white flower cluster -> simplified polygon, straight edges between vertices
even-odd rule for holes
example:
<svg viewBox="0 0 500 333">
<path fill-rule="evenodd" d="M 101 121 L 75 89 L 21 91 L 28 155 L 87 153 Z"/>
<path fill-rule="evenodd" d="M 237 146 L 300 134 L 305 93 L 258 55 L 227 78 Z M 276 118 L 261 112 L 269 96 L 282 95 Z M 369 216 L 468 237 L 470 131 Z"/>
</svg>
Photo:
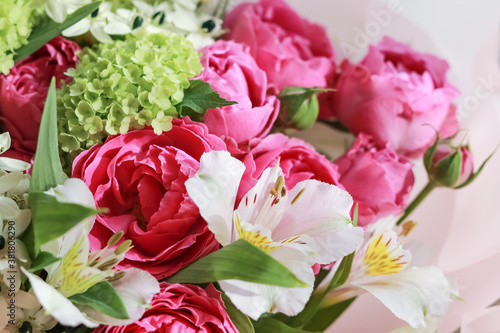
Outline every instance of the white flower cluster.
<svg viewBox="0 0 500 333">
<path fill-rule="evenodd" d="M 114 6 L 111 2 L 105 0 L 89 17 L 85 18 L 62 32 L 63 36 L 69 37 L 80 36 L 90 31 L 99 42 L 112 43 L 112 35 L 120 35 L 133 34 L 137 36 L 143 36 L 150 33 L 169 33 L 173 32 L 185 36 L 198 49 L 214 42 L 214 38 L 219 36 L 222 32 L 222 19 L 214 15 L 209 14 L 210 1 L 181 0 L 148 1 L 133 0 L 129 1 L 122 1 L 121 7 Z M 72 13 L 81 7 L 91 2 L 91 0 L 47 0 L 46 5 L 46 11 L 49 17 L 58 22 L 63 22 L 67 15 Z"/>
</svg>

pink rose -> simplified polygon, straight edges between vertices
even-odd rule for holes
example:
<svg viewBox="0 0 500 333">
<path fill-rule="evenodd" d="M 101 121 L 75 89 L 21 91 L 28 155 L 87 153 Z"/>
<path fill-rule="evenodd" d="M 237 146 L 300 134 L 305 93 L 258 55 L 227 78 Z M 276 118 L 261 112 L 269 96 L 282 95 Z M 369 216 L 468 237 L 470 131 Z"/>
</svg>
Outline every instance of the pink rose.
<svg viewBox="0 0 500 333">
<path fill-rule="evenodd" d="M 404 210 L 414 183 L 414 176 L 412 170 L 413 164 L 406 158 L 398 155 L 385 143 L 378 143 L 368 135 L 360 133 L 349 151 L 340 157 L 334 162 L 338 167 L 340 175 L 340 182 L 359 205 L 359 225 L 364 226 L 386 216 L 399 214 Z"/>
<path fill-rule="evenodd" d="M 57 86 L 61 85 L 61 80 L 68 82 L 72 79 L 63 74 L 69 69 L 76 66 L 77 58 L 76 52 L 80 50 L 79 46 L 75 43 L 58 36 L 45 45 L 32 55 L 15 64 L 8 76 L 0 75 L 0 132 L 8 131 L 12 139 L 12 146 L 5 156 L 17 158 L 30 162 L 36 150 L 38 131 L 44 104 L 52 77 L 55 76 Z"/>
<path fill-rule="evenodd" d="M 239 104 L 208 110 L 203 119 L 210 132 L 219 136 L 227 141 L 230 146 L 244 145 L 248 146 L 250 141 L 255 138 L 262 138 L 268 134 L 279 112 L 279 102 L 275 96 L 266 96 L 267 86 L 267 77 L 265 72 L 257 66 L 255 61 L 243 45 L 229 41 L 217 41 L 217 42 L 201 50 L 203 54 L 201 61 L 205 69 L 197 79 L 210 83 L 213 89 L 217 91 L 223 98 L 237 102 Z"/>
<path fill-rule="evenodd" d="M 256 4 L 250 3 L 241 4 L 227 14 L 223 26 L 231 31 L 226 38 L 248 45 L 252 56 L 256 59 L 257 63 L 267 74 L 270 86 L 275 92 L 289 86 L 314 87 L 326 87 L 328 78 L 334 74 L 335 68 L 335 61 L 332 46 L 324 28 L 319 25 L 311 23 L 301 17 L 283 0 L 262 0 Z"/>
<path fill-rule="evenodd" d="M 159 293 L 153 297 L 150 308 L 146 310 L 142 318 L 134 323 L 124 326 L 101 326 L 94 330 L 93 333 L 127 333 L 138 332 L 142 333 L 153 332 L 165 333 L 176 332 L 202 332 L 225 333 L 237 333 L 238 331 L 227 313 L 219 291 L 210 285 L 205 289 L 193 285 L 173 284 L 169 284 L 162 282 L 160 285 L 161 289 Z"/>
<path fill-rule="evenodd" d="M 119 268 L 135 267 L 148 271 L 159 280 L 173 274 L 193 261 L 218 249 L 218 243 L 199 214 L 198 208 L 186 193 L 184 182 L 198 171 L 201 154 L 211 150 L 226 150 L 226 146 L 221 139 L 208 133 L 207 127 L 200 123 L 193 122 L 187 118 L 173 119 L 173 129 L 158 136 L 149 128 L 111 137 L 102 145 L 96 145 L 80 154 L 75 160 L 73 166 L 73 177 L 80 178 L 87 184 L 94 195 L 96 206 L 100 208 L 108 208 L 109 212 L 98 215 L 94 226 L 89 235 L 92 250 L 102 249 L 111 235 L 121 230 L 125 232 L 124 239 L 131 239 L 134 247 L 126 255 Z"/>
<path fill-rule="evenodd" d="M 357 66 L 345 60 L 341 66 L 342 71 L 336 87 L 337 91 L 334 95 L 334 114 L 344 126 L 356 134 L 363 132 L 371 135 L 377 140 L 389 143 L 398 153 L 412 158 L 420 157 L 426 149 L 434 143 L 435 133 L 433 128 L 438 129 L 442 137 L 452 136 L 458 129 L 458 121 L 456 117 L 456 109 L 452 104 L 453 99 L 458 96 L 458 92 L 446 79 L 448 63 L 433 56 L 417 53 L 408 46 L 386 37 L 378 45 L 370 47 L 368 55 Z"/>
<path fill-rule="evenodd" d="M 315 179 L 327 183 L 337 185 L 339 184 L 339 175 L 336 165 L 332 164 L 326 157 L 316 152 L 314 147 L 300 139 L 296 138 L 290 138 L 282 134 L 272 134 L 265 138 L 242 159 L 246 167 L 246 170 L 242 178 L 239 189 L 238 198 L 242 197 L 256 184 L 258 179 L 266 168 L 275 166 L 278 162 L 283 171 L 285 178 L 285 182 L 287 189 L 293 188 L 298 182 L 309 179 Z"/>
</svg>

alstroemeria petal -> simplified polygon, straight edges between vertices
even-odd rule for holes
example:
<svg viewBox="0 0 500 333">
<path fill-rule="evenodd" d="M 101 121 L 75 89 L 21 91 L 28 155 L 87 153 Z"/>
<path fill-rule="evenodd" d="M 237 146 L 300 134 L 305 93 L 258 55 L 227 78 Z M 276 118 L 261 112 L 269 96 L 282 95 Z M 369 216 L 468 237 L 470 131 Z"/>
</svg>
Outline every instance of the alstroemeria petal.
<svg viewBox="0 0 500 333">
<path fill-rule="evenodd" d="M 219 285 L 237 308 L 251 318 L 256 320 L 265 312 L 276 313 L 280 312 L 290 316 L 295 315 L 302 311 L 310 296 L 313 289 L 314 279 L 314 274 L 312 268 L 308 263 L 299 260 L 285 259 L 288 252 L 281 252 L 285 257 L 275 258 L 288 268 L 301 280 L 310 286 L 302 288 L 289 288 L 272 286 L 247 282 L 238 280 L 229 280 L 219 281 Z M 288 254 L 293 253 L 289 251 Z M 292 251 L 295 253 L 299 251 Z"/>
<path fill-rule="evenodd" d="M 91 328 L 96 327 L 99 325 L 85 317 L 75 305 L 61 294 L 54 288 L 45 282 L 39 277 L 30 273 L 25 269 L 22 266 L 21 269 L 28 278 L 35 294 L 40 303 L 47 312 L 52 316 L 57 319 L 60 324 L 67 326 L 75 327 L 82 324 Z"/>
<path fill-rule="evenodd" d="M 245 169 L 244 164 L 231 156 L 227 151 L 212 151 L 202 155 L 200 162 L 200 168 L 196 175 L 185 182 L 186 189 L 191 198 L 199 208 L 201 216 L 207 221 L 209 229 L 213 232 L 218 242 L 225 246 L 236 240 L 233 236 L 234 231 L 233 222 L 233 213 L 236 196 L 241 178 Z"/>
<path fill-rule="evenodd" d="M 11 172 L 16 171 L 24 171 L 30 168 L 31 165 L 29 163 L 19 160 L 11 158 L 5 157 L 0 157 L 0 169 L 3 170 Z"/>
<path fill-rule="evenodd" d="M 19 208 L 16 202 L 10 198 L 4 197 L 0 197 L 0 217 L 4 220 L 10 219 L 14 217 L 19 211 Z"/>
<path fill-rule="evenodd" d="M 144 313 L 147 306 L 151 301 L 154 295 L 160 292 L 159 282 L 149 273 L 136 268 L 133 268 L 125 270 L 125 277 L 111 283 L 121 298 L 128 313 L 129 319 L 123 320 L 113 318 L 102 313 L 89 308 L 85 309 L 89 317 L 98 322 L 105 325 L 112 325 L 116 326 L 129 324 L 134 322 L 141 318 Z"/>
<path fill-rule="evenodd" d="M 45 4 L 45 10 L 48 16 L 54 21 L 58 23 L 62 23 L 65 19 L 68 13 L 67 1 L 63 0 L 48 0 Z"/>
<path fill-rule="evenodd" d="M 336 186 L 314 180 L 307 180 L 298 183 L 286 196 L 287 202 L 290 206 L 282 217 L 283 222 L 279 224 L 273 232 L 273 240 L 281 240 L 297 235 L 306 234 L 313 238 L 316 244 L 316 251 L 319 255 L 317 263 L 327 264 L 337 260 L 353 252 L 362 241 L 364 231 L 360 228 L 353 228 L 350 220 L 349 213 L 353 202 L 351 196 L 345 191 Z"/>
<path fill-rule="evenodd" d="M 387 275 L 374 278 L 356 281 L 352 284 L 369 292 L 376 297 L 399 318 L 409 323 L 412 327 L 417 328 L 425 327 L 425 321 L 426 315 L 440 317 L 444 315 L 452 298 L 457 297 L 458 292 L 456 288 L 444 275 L 437 267 L 431 266 L 427 267 L 415 267 L 404 271 L 398 274 Z"/>
<path fill-rule="evenodd" d="M 90 19 L 86 18 L 84 18 L 72 26 L 66 29 L 62 32 L 62 35 L 66 37 L 73 37 L 82 35 L 89 31 L 91 24 Z"/>
<path fill-rule="evenodd" d="M 4 193 L 8 191 L 17 186 L 24 176 L 24 174 L 20 172 L 13 172 L 9 173 L 6 173 L 0 177 L 0 193 Z"/>
<path fill-rule="evenodd" d="M 0 154 L 1 154 L 10 148 L 11 142 L 11 138 L 9 133 L 7 132 L 3 132 L 5 133 L 0 134 Z"/>
</svg>

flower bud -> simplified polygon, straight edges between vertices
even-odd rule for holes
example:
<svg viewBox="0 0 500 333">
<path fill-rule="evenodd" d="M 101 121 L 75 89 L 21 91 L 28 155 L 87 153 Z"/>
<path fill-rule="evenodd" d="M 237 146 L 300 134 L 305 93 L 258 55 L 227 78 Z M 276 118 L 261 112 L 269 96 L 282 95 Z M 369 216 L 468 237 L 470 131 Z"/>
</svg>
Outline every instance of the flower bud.
<svg viewBox="0 0 500 333">
<path fill-rule="evenodd" d="M 312 126 L 316 121 L 319 111 L 319 105 L 317 97 L 317 93 L 325 91 L 323 89 L 295 87 L 288 87 L 281 92 L 278 97 L 281 103 L 280 112 L 278 120 L 281 126 L 288 128 L 306 129 Z"/>
<path fill-rule="evenodd" d="M 449 139 L 440 141 L 438 136 L 433 146 L 426 151 L 424 158 L 424 163 L 429 176 L 429 181 L 436 186 L 447 187 L 456 189 L 464 187 L 471 183 L 479 174 L 489 159 L 492 157 L 493 153 L 485 160 L 476 172 L 474 172 L 474 165 L 471 152 L 468 145 L 460 145 L 456 146 L 452 145 Z"/>
</svg>

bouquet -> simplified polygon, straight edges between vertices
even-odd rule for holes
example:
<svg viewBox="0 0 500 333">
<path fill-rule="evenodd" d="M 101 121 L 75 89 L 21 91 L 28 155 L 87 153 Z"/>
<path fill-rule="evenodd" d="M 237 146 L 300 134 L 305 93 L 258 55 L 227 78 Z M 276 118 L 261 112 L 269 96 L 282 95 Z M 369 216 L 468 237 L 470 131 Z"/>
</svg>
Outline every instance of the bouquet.
<svg viewBox="0 0 500 333">
<path fill-rule="evenodd" d="M 283 0 L 263 0 L 253 3 L 230 4 L 226 1 L 151 0 L 14 0 L 0 4 L 0 178 L 1 251 L 0 328 L 12 332 L 323 332 L 362 294 L 369 293 L 409 326 L 392 332 L 435 332 L 451 301 L 460 300 L 458 287 L 436 267 L 414 265 L 407 237 L 418 224 L 410 219 L 412 211 L 437 187 L 457 189 L 467 186 L 478 176 L 488 159 L 475 169 L 470 149 L 463 139 L 454 101 L 460 93 L 447 79 L 448 63 L 433 55 L 421 53 L 387 36 L 371 46 L 362 61 L 339 60 L 324 27 L 306 20 Z M 318 146 L 296 137 L 305 129 L 327 126 L 344 135 L 345 151 L 330 157 Z M 427 185 L 410 200 L 417 164 L 423 164 L 428 175 Z M 334 136 L 325 139 L 331 147 L 339 144 Z"/>
</svg>

